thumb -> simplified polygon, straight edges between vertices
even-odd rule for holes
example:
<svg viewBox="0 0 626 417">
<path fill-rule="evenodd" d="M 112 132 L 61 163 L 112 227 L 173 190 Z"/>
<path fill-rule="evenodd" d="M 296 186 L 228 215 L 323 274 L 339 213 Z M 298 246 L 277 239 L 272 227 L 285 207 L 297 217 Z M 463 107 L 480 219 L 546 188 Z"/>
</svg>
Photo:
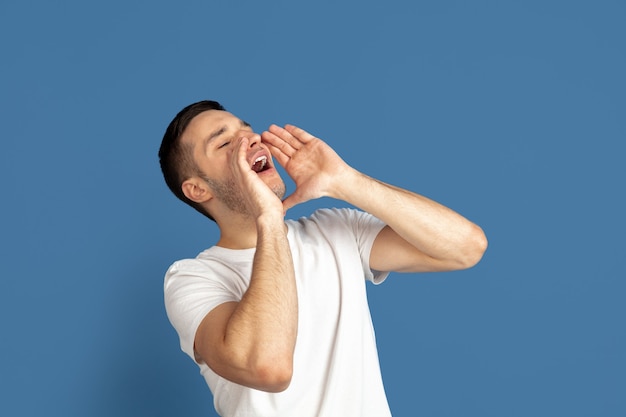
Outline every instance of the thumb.
<svg viewBox="0 0 626 417">
<path fill-rule="evenodd" d="M 291 208 L 306 201 L 300 194 L 297 189 L 294 192 L 283 200 L 283 209 L 285 213 Z"/>
</svg>

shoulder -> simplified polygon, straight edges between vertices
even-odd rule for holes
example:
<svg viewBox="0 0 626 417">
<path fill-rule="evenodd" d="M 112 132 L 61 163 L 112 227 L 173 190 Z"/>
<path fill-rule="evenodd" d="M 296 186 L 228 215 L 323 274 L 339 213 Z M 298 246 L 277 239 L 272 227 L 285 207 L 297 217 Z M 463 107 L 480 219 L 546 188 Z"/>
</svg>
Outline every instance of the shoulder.
<svg viewBox="0 0 626 417">
<path fill-rule="evenodd" d="M 182 272 L 202 272 L 221 265 L 246 264 L 253 259 L 255 248 L 250 249 L 236 250 L 214 246 L 203 251 L 194 258 L 183 259 L 175 261 L 169 268 L 167 274 Z"/>
<path fill-rule="evenodd" d="M 334 227 L 342 224 L 358 233 L 363 230 L 370 229 L 380 229 L 384 226 L 383 222 L 367 212 L 352 208 L 332 208 L 318 210 L 310 217 L 315 221 L 328 224 Z"/>
<path fill-rule="evenodd" d="M 306 234 L 304 235 L 319 233 L 325 234 L 333 231 L 344 230 L 349 227 L 357 211 L 353 209 L 341 208 L 325 208 L 318 209 L 308 216 L 304 216 L 297 219 L 285 220 L 288 227 L 296 234 Z"/>
<path fill-rule="evenodd" d="M 234 276 L 245 276 L 245 272 L 250 268 L 254 255 L 255 249 L 236 250 L 232 250 L 214 246 L 200 253 L 196 258 L 182 259 L 174 262 L 168 269 L 165 275 L 165 284 L 166 290 L 169 286 L 182 285 L 210 281 L 219 282 L 232 280 Z"/>
<path fill-rule="evenodd" d="M 347 239 L 354 239 L 358 242 L 367 242 L 373 239 L 384 226 L 384 223 L 369 213 L 353 208 L 325 208 L 316 210 L 313 214 L 308 217 L 304 217 L 296 221 L 291 221 L 287 224 L 294 230 L 294 234 L 319 234 L 332 241 L 339 241 Z"/>
<path fill-rule="evenodd" d="M 165 276 L 166 281 L 177 276 L 189 274 L 201 274 L 207 271 L 209 264 L 211 263 L 210 258 L 202 255 L 209 250 L 203 252 L 195 258 L 180 259 L 172 263 L 167 270 Z"/>
<path fill-rule="evenodd" d="M 227 301 L 237 301 L 241 299 L 249 284 L 251 266 L 254 250 L 234 251 L 231 257 L 222 258 L 212 248 L 201 253 L 196 258 L 179 260 L 173 263 L 166 272 L 164 282 L 164 294 L 166 306 L 169 316 L 182 316 L 197 309 L 204 314 L 211 310 L 200 306 L 202 305 L 212 307 Z"/>
<path fill-rule="evenodd" d="M 308 217 L 298 220 L 301 222 L 312 222 L 320 224 L 324 224 L 328 223 L 332 224 L 341 223 L 351 223 L 365 216 L 370 216 L 369 214 L 353 208 L 325 208 L 321 209 L 318 209 Z"/>
</svg>

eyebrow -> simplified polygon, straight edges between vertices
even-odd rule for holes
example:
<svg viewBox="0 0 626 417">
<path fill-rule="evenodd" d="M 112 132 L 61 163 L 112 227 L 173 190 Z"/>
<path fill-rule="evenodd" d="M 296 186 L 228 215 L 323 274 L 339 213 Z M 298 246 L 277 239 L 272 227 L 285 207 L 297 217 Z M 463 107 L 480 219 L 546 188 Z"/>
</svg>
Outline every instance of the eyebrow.
<svg viewBox="0 0 626 417">
<path fill-rule="evenodd" d="M 222 135 L 228 131 L 227 126 L 222 126 L 216 130 L 207 137 L 204 142 L 205 147 L 211 142 L 218 137 Z M 241 120 L 240 121 L 240 126 L 243 127 L 251 127 L 251 126 L 248 122 Z"/>
</svg>

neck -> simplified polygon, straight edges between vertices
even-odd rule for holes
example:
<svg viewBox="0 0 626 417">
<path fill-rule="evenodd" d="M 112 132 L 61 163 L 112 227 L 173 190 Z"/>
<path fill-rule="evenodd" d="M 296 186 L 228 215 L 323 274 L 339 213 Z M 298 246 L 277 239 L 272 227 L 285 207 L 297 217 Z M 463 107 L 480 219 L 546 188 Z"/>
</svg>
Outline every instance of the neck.
<svg viewBox="0 0 626 417">
<path fill-rule="evenodd" d="M 220 238 L 217 243 L 218 246 L 230 249 L 244 249 L 256 247 L 257 237 L 257 233 L 256 224 L 253 218 L 237 214 L 232 214 L 223 219 L 216 219 L 220 230 Z"/>
<path fill-rule="evenodd" d="M 249 217 L 245 217 L 234 215 L 227 217 L 228 221 L 221 222 L 217 222 L 220 229 L 220 238 L 216 245 L 218 246 L 230 249 L 242 249 L 255 248 L 257 245 L 257 226 L 256 219 Z M 283 221 L 282 225 L 285 235 L 287 232 L 287 226 Z"/>
</svg>

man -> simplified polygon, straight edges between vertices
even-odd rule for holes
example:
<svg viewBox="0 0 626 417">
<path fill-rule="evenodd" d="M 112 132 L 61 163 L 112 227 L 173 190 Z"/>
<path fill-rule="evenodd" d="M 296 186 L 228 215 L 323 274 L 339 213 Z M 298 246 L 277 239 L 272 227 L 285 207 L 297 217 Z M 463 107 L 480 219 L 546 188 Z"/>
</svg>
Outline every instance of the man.
<svg viewBox="0 0 626 417">
<path fill-rule="evenodd" d="M 165 300 L 168 317 L 179 334 L 182 348 L 198 365 L 214 396 L 215 409 L 223 416 L 339 416 L 378 417 L 391 415 L 384 391 L 366 295 L 365 281 L 382 282 L 390 271 L 407 272 L 444 271 L 471 267 L 479 261 L 488 244 L 481 229 L 450 209 L 417 194 L 376 181 L 348 166 L 326 143 L 292 124 L 283 128 L 273 125 L 259 136 L 249 125 L 213 101 L 201 101 L 184 108 L 168 126 L 159 154 L 163 175 L 174 194 L 217 223 L 221 235 L 216 245 L 193 258 L 173 263 L 165 277 Z M 317 210 L 311 217 L 296 221 L 283 219 L 287 210 L 297 204 L 324 196 L 340 199 L 360 209 Z M 274 165 L 272 155 L 294 181 L 297 189 L 283 201 L 285 186 Z"/>
</svg>

